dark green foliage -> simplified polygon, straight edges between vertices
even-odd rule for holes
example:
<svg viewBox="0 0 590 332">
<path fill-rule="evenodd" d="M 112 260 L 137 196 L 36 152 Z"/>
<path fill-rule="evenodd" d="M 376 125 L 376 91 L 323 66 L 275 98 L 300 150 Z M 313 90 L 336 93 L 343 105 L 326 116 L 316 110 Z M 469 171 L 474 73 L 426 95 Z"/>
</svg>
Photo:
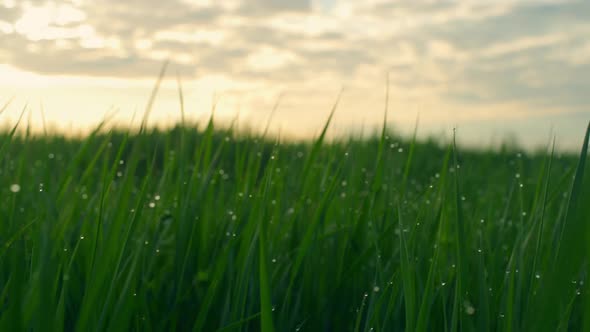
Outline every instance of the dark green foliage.
<svg viewBox="0 0 590 332">
<path fill-rule="evenodd" d="M 588 175 L 584 176 L 586 150 L 580 156 L 518 153 L 514 151 L 465 151 L 452 145 L 401 140 L 385 130 L 378 138 L 324 142 L 325 130 L 316 142 L 302 143 L 275 142 L 255 135 L 236 134 L 232 129 L 216 129 L 212 120 L 203 129 L 181 126 L 165 131 L 143 129 L 137 134 L 99 128 L 85 139 L 69 139 L 56 135 L 37 137 L 10 132 L 0 136 L 0 331 L 50 330 L 107 331 L 147 330 L 248 331 L 433 331 L 468 331 L 577 330 L 590 326 L 587 275 L 590 212 Z"/>
</svg>

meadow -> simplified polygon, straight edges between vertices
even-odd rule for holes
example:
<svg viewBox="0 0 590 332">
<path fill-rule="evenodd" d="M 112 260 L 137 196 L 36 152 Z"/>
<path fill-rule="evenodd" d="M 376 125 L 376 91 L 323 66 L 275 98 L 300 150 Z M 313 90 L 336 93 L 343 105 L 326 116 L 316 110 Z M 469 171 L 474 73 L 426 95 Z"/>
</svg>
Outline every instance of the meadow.
<svg viewBox="0 0 590 332">
<path fill-rule="evenodd" d="M 58 134 L 36 135 L 15 128 L 0 134 L 0 330 L 5 331 L 274 331 L 561 331 L 590 329 L 590 308 L 587 266 L 590 249 L 590 180 L 584 175 L 589 132 L 579 134 L 584 147 L 579 155 L 556 152 L 550 143 L 545 152 L 525 152 L 509 145 L 495 149 L 463 150 L 450 141 L 403 139 L 387 127 L 370 138 L 325 139 L 330 119 L 314 141 L 292 142 L 218 126 L 212 118 L 202 125 L 180 125 L 171 129 L 107 130 L 104 122 L 85 138 L 67 138 Z"/>
</svg>

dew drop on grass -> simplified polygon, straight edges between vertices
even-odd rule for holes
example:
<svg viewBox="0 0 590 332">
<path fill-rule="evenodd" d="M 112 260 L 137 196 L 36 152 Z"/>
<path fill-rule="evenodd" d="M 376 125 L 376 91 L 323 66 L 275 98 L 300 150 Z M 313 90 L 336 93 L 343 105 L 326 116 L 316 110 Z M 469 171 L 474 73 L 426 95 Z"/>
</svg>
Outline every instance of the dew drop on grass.
<svg viewBox="0 0 590 332">
<path fill-rule="evenodd" d="M 540 279 L 541 278 L 540 274 L 537 273 L 535 276 L 536 279 Z"/>
<path fill-rule="evenodd" d="M 276 263 L 277 262 L 276 258 L 273 258 L 272 261 L 272 263 Z"/>
<path fill-rule="evenodd" d="M 156 202 L 150 202 L 149 205 L 150 208 L 154 208 L 156 204 L 154 203 Z"/>
<path fill-rule="evenodd" d="M 10 191 L 14 193 L 16 193 L 20 192 L 21 188 L 19 184 L 12 184 L 10 187 Z"/>
<path fill-rule="evenodd" d="M 82 194 L 82 199 L 86 200 L 88 197 L 89 196 L 85 193 Z"/>
<path fill-rule="evenodd" d="M 380 288 L 378 286 L 374 286 L 373 289 L 374 292 L 376 293 L 380 291 Z"/>
<path fill-rule="evenodd" d="M 52 153 L 49 153 L 48 158 L 50 159 L 54 159 L 55 157 L 56 156 Z"/>
<path fill-rule="evenodd" d="M 465 314 L 466 313 L 468 315 L 473 315 L 475 313 L 475 309 L 472 304 L 468 301 L 464 301 Z"/>
<path fill-rule="evenodd" d="M 84 236 L 80 236 L 80 240 L 83 240 L 85 237 Z"/>
</svg>

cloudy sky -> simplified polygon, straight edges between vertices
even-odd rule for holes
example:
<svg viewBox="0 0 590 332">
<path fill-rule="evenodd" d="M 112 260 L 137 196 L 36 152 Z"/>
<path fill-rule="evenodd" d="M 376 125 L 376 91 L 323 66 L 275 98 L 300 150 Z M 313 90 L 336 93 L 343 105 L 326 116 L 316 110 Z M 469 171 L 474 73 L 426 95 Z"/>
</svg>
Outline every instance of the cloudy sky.
<svg viewBox="0 0 590 332">
<path fill-rule="evenodd" d="M 214 103 L 220 119 L 233 119 L 238 112 L 240 123 L 256 127 L 264 123 L 280 95 L 280 103 L 272 127 L 285 135 L 302 136 L 313 135 L 324 121 L 341 88 L 342 92 L 334 132 L 369 130 L 382 123 L 387 76 L 390 84 L 390 121 L 400 132 L 410 133 L 419 115 L 421 135 L 448 133 L 456 125 L 462 142 L 473 144 L 492 144 L 514 136 L 526 147 L 546 144 L 552 127 L 562 147 L 578 148 L 590 113 L 590 1 L 553 1 L 484 0 L 462 1 L 405 0 L 59 0 L 0 0 L 0 107 L 13 96 L 14 100 L 0 118 L 1 125 L 14 121 L 25 103 L 29 104 L 33 126 L 40 127 L 42 103 L 47 121 L 59 129 L 79 131 L 101 120 L 106 113 L 115 111 L 118 123 L 139 122 L 158 72 L 167 58 L 170 62 L 164 84 L 151 116 L 151 124 L 171 124 L 179 119 L 176 75 L 182 79 L 188 118 L 196 120 L 207 118 Z"/>
</svg>

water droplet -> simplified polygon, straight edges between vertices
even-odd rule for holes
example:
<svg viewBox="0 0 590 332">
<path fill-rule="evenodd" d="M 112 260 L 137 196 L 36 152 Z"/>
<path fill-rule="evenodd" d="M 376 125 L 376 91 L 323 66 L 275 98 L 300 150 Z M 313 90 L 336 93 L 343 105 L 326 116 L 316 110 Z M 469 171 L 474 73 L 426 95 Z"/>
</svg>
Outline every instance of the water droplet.
<svg viewBox="0 0 590 332">
<path fill-rule="evenodd" d="M 537 273 L 535 276 L 536 279 L 540 279 L 541 278 L 540 274 Z"/>
<path fill-rule="evenodd" d="M 19 184 L 12 184 L 10 187 L 10 191 L 14 193 L 16 193 L 20 192 L 21 188 Z"/>
<path fill-rule="evenodd" d="M 50 159 L 54 159 L 55 157 L 56 156 L 52 153 L 49 153 L 48 158 Z"/>
<path fill-rule="evenodd" d="M 446 284 L 446 282 L 441 282 L 441 286 L 445 286 Z"/>
<path fill-rule="evenodd" d="M 80 236 L 80 240 L 83 240 L 85 237 L 84 236 Z"/>
<path fill-rule="evenodd" d="M 374 286 L 373 289 L 374 292 L 376 293 L 380 291 L 380 288 L 378 286 Z"/>
<path fill-rule="evenodd" d="M 122 177 L 123 175 L 124 174 L 120 171 L 117 172 L 117 177 Z"/>
<path fill-rule="evenodd" d="M 120 160 L 119 163 L 121 165 L 122 165 L 126 162 L 124 160 Z"/>
<path fill-rule="evenodd" d="M 277 262 L 276 258 L 273 258 L 272 261 L 272 263 L 276 263 Z"/>
<path fill-rule="evenodd" d="M 468 301 L 464 301 L 464 305 L 466 314 L 471 315 L 473 315 L 475 313 L 475 309 L 472 304 Z"/>
<path fill-rule="evenodd" d="M 403 152 L 403 148 L 400 147 L 398 150 L 399 153 L 402 153 Z"/>
<path fill-rule="evenodd" d="M 146 240 L 144 243 L 146 245 L 150 244 L 148 243 L 150 242 Z"/>
<path fill-rule="evenodd" d="M 481 218 L 480 223 L 484 223 L 485 221 L 486 220 L 482 219 Z"/>
<path fill-rule="evenodd" d="M 156 202 L 150 202 L 149 205 L 150 208 L 154 208 L 156 204 L 154 203 Z"/>
</svg>

